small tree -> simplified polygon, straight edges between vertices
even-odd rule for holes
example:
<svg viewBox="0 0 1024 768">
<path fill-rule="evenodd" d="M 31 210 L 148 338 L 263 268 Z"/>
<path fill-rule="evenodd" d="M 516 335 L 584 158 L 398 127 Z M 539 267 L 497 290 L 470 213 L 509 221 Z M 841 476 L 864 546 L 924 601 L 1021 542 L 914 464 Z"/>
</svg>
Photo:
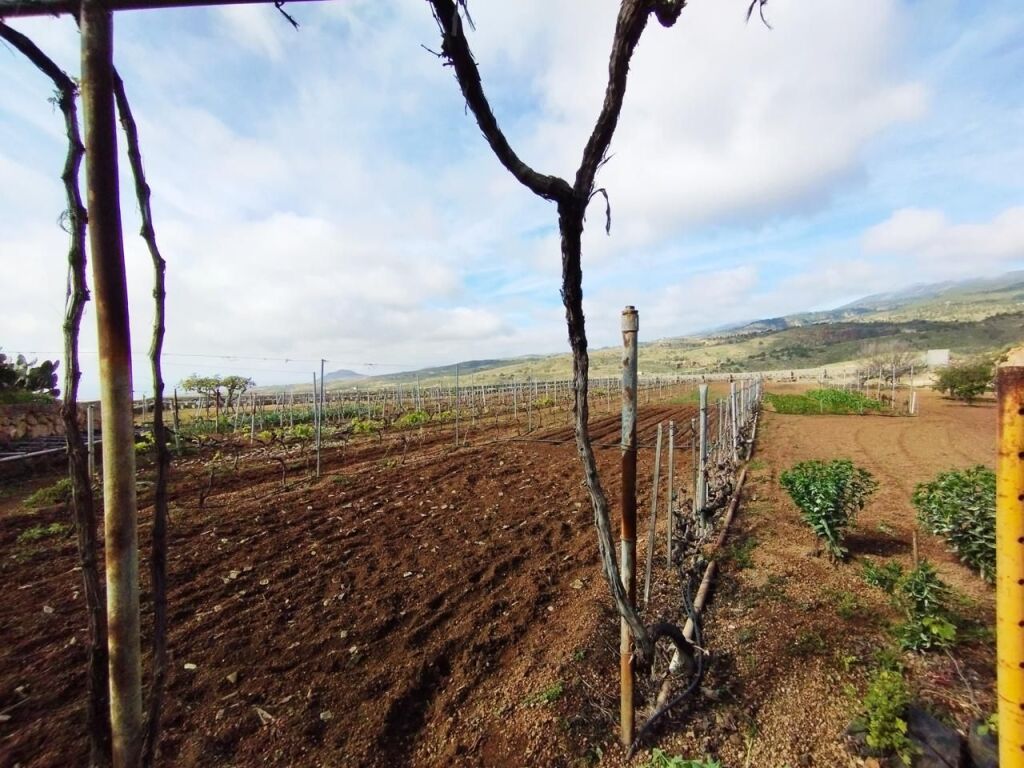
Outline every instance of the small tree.
<svg viewBox="0 0 1024 768">
<path fill-rule="evenodd" d="M 221 394 L 220 390 L 223 385 L 223 379 L 219 376 L 200 376 L 193 374 L 180 382 L 180 386 L 186 391 L 195 393 L 204 398 L 204 405 L 208 414 L 210 402 L 214 402 L 219 409 L 221 398 Z"/>
<path fill-rule="evenodd" d="M 993 387 L 995 371 L 995 362 L 990 358 L 981 358 L 970 361 L 966 361 L 949 365 L 938 373 L 934 387 L 938 391 L 942 392 L 955 399 L 970 403 Z"/>
<path fill-rule="evenodd" d="M 919 484 L 915 490 L 912 499 L 922 525 L 930 532 L 943 537 L 966 564 L 978 570 L 982 578 L 991 583 L 995 579 L 995 563 L 996 475 L 989 467 L 980 465 L 972 468 L 941 473 L 931 482 Z"/>
<path fill-rule="evenodd" d="M 234 404 L 236 408 L 240 404 L 241 398 L 248 389 L 256 385 L 252 378 L 235 375 L 221 377 L 220 384 L 226 391 L 225 405 L 229 408 Z"/>
</svg>

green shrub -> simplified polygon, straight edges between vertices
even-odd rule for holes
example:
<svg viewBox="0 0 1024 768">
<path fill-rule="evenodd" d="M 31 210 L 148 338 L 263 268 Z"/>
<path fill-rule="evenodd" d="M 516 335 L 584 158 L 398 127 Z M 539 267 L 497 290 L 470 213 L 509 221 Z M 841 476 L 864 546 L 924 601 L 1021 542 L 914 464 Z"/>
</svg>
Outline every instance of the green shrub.
<svg viewBox="0 0 1024 768">
<path fill-rule="evenodd" d="M 51 486 L 45 487 L 38 490 L 24 500 L 24 505 L 35 508 L 70 502 L 72 495 L 72 485 L 70 479 L 65 477 L 59 480 Z"/>
<path fill-rule="evenodd" d="M 936 390 L 943 392 L 956 399 L 970 403 L 979 396 L 992 387 L 995 373 L 995 362 L 989 358 L 983 358 L 977 360 L 954 363 L 940 370 L 933 386 Z"/>
<path fill-rule="evenodd" d="M 421 410 L 417 410 L 405 413 L 396 420 L 393 424 L 398 428 L 410 428 L 420 426 L 429 422 L 430 418 L 429 414 L 425 411 Z"/>
<path fill-rule="evenodd" d="M 943 537 L 964 562 L 978 570 L 983 579 L 992 583 L 995 573 L 995 524 L 996 482 L 995 473 L 987 467 L 980 465 L 969 469 L 948 471 L 939 475 L 931 482 L 918 485 L 912 497 L 920 522 L 928 531 Z"/>
<path fill-rule="evenodd" d="M 856 467 L 848 459 L 837 459 L 827 462 L 816 460 L 802 462 L 783 472 L 779 480 L 800 510 L 803 519 L 823 542 L 830 555 L 835 559 L 844 559 L 846 551 L 842 544 L 846 529 L 877 487 L 877 483 L 866 469 Z"/>
<path fill-rule="evenodd" d="M 911 764 L 912 746 L 907 736 L 907 723 L 905 717 L 905 711 L 910 699 L 902 674 L 898 671 L 891 669 L 881 669 L 874 675 L 863 702 L 863 712 L 867 732 L 866 739 L 868 746 L 882 753 L 895 754 L 906 766 Z"/>
<path fill-rule="evenodd" d="M 799 394 L 780 394 L 766 393 L 765 398 L 776 412 L 790 414 L 858 414 L 881 411 L 885 406 L 879 401 L 866 397 L 860 392 L 835 389 L 818 389 Z"/>
</svg>

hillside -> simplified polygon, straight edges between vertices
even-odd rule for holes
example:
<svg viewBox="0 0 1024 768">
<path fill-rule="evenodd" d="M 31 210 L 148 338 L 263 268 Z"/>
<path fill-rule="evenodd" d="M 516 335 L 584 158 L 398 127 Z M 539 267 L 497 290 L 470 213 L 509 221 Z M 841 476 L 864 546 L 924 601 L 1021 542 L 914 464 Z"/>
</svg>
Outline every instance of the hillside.
<svg viewBox="0 0 1024 768">
<path fill-rule="evenodd" d="M 896 346 L 914 351 L 949 348 L 956 357 L 998 350 L 1024 341 L 1024 270 L 992 278 L 914 286 L 898 291 L 867 296 L 832 310 L 767 318 L 690 336 L 661 339 L 640 344 L 639 369 L 646 374 L 668 374 L 817 368 L 869 357 L 880 349 Z M 468 384 L 569 378 L 572 364 L 568 353 L 554 355 L 458 362 L 460 379 Z M 361 385 L 433 384 L 454 379 L 456 364 L 361 379 Z M 618 347 L 591 350 L 591 374 L 593 378 L 616 377 L 621 373 Z"/>
</svg>

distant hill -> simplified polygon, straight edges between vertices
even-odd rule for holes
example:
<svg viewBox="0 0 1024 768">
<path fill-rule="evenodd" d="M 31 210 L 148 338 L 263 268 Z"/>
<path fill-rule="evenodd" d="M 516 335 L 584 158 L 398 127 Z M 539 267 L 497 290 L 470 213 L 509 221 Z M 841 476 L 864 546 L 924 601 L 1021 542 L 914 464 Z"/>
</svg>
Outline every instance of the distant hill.
<svg viewBox="0 0 1024 768">
<path fill-rule="evenodd" d="M 950 348 L 956 357 L 1001 349 L 1024 341 L 1024 270 L 992 278 L 918 285 L 892 292 L 869 295 L 835 309 L 760 319 L 689 336 L 668 338 L 641 343 L 638 363 L 643 374 L 675 374 L 825 367 L 870 356 L 878 349 L 894 345 L 921 352 L 936 348 Z M 462 361 L 457 364 L 460 377 L 467 384 L 568 378 L 571 374 L 571 357 L 566 353 L 515 358 Z M 457 366 L 452 364 L 367 378 L 346 369 L 326 374 L 329 383 L 358 381 L 361 386 L 384 386 L 417 382 L 425 386 L 452 382 Z M 591 378 L 618 377 L 622 372 L 619 348 L 590 349 Z"/>
<path fill-rule="evenodd" d="M 866 296 L 831 310 L 808 312 L 729 325 L 699 334 L 703 338 L 791 328 L 817 324 L 853 321 L 898 321 L 921 320 L 948 321 L 978 321 L 997 314 L 1024 311 L 1024 270 L 1006 273 L 997 277 L 914 285 L 897 291 Z"/>
<path fill-rule="evenodd" d="M 364 379 L 366 376 L 350 370 L 344 369 L 340 369 L 332 372 L 325 373 L 324 379 L 328 382 L 349 381 Z"/>
</svg>

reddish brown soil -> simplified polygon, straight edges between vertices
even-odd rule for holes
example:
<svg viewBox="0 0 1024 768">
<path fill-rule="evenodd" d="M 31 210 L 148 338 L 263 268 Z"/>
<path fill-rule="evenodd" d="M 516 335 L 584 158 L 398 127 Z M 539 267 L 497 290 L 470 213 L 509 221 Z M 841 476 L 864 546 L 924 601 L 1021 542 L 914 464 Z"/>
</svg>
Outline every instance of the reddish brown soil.
<svg viewBox="0 0 1024 768">
<path fill-rule="evenodd" d="M 367 440 L 327 451 L 320 481 L 304 479 L 309 456 L 285 457 L 287 489 L 282 488 L 282 467 L 265 449 L 234 451 L 224 447 L 216 460 L 186 459 L 177 466 L 171 492 L 170 592 L 171 662 L 162 751 L 164 765 L 566 765 L 609 734 L 600 716 L 570 724 L 560 708 L 571 704 L 582 681 L 569 681 L 567 669 L 594 666 L 605 679 L 616 673 L 617 659 L 595 628 L 612 638 L 618 630 L 606 615 L 607 591 L 599 570 L 593 522 L 569 428 L 558 426 L 535 435 L 549 442 L 497 441 L 454 450 L 450 431 L 403 442 Z M 84 766 L 84 613 L 71 536 L 19 542 L 17 536 L 32 526 L 68 518 L 62 508 L 29 513 L 18 502 L 34 487 L 54 482 L 52 476 L 10 489 L 0 508 L 0 569 L 5 587 L 0 593 L 0 714 L 0 766 Z M 651 439 L 656 422 L 672 418 L 688 423 L 693 407 L 650 406 L 641 408 L 641 441 Z M 618 450 L 601 450 L 599 456 L 611 499 L 618 497 Z M 591 430 L 597 442 L 617 441 L 618 418 L 600 417 Z M 564 680 L 564 700 L 550 705 L 537 694 Z M 213 485 L 201 509 L 198 501 L 213 465 Z M 148 548 L 148 509 L 142 509 L 142 548 Z M 641 477 L 651 470 L 650 450 L 641 453 Z"/>
<path fill-rule="evenodd" d="M 910 498 L 916 483 L 934 478 L 939 471 L 995 462 L 995 415 L 992 403 L 967 406 L 922 392 L 920 415 L 914 418 L 875 416 L 818 416 L 763 414 L 741 512 L 730 538 L 733 555 L 707 617 L 708 646 L 716 653 L 705 691 L 718 697 L 718 704 L 705 700 L 704 721 L 686 723 L 681 732 L 665 737 L 664 748 L 688 756 L 716 755 L 725 766 L 857 766 L 865 763 L 850 755 L 842 733 L 856 713 L 878 651 L 895 646 L 890 628 L 901 619 L 882 590 L 866 585 L 861 576 L 864 559 L 880 562 L 894 559 L 909 568 L 915 515 Z M 949 723 L 963 729 L 974 716 L 991 714 L 994 706 L 994 592 L 931 535 L 919 533 L 919 555 L 932 561 L 959 596 L 960 638 L 952 656 L 901 654 L 912 692 Z M 816 552 L 815 539 L 778 483 L 778 473 L 800 460 L 846 457 L 872 472 L 881 485 L 849 534 L 850 561 L 836 566 Z"/>
<path fill-rule="evenodd" d="M 285 460 L 288 488 L 282 489 L 282 466 L 264 450 L 222 451 L 204 508 L 197 499 L 209 481 L 209 456 L 180 463 L 172 491 L 171 594 L 172 660 L 162 757 L 163 765 L 381 766 L 564 766 L 625 763 L 616 741 L 618 628 L 599 568 L 591 515 L 567 427 L 560 418 L 537 437 L 555 442 L 481 442 L 510 433 L 478 424 L 475 446 L 452 450 L 450 430 L 411 440 L 365 441 L 329 451 L 321 481 L 304 481 L 309 458 L 294 451 Z M 655 735 L 662 749 L 688 757 L 716 756 L 726 766 L 862 766 L 849 754 L 841 733 L 855 712 L 877 650 L 893 644 L 889 627 L 898 617 L 884 595 L 860 579 L 863 558 L 910 560 L 913 484 L 947 468 L 992 462 L 995 420 L 991 406 L 965 407 L 924 394 L 919 418 L 764 415 L 744 497 L 705 625 L 711 666 L 698 700 L 681 707 Z M 0 500 L 0 629 L 0 732 L 0 766 L 84 766 L 84 620 L 71 538 L 18 543 L 17 536 L 31 526 L 67 518 L 60 508 L 28 514 L 17 501 L 50 476 L 10 489 Z M 903 657 L 914 692 L 957 725 L 992 707 L 991 591 L 931 537 L 922 534 L 919 547 L 963 597 L 964 639 L 953 656 Z M 777 483 L 778 473 L 800 459 L 846 456 L 872 471 L 882 484 L 850 539 L 852 562 L 836 566 L 815 554 L 814 539 Z M 691 407 L 642 407 L 642 440 L 649 443 L 658 420 L 688 421 Z M 678 603 L 678 586 L 658 564 L 650 619 Z M 618 450 L 598 453 L 611 499 L 618 495 Z M 640 511 L 646 521 L 652 451 L 642 451 Z M 619 420 L 595 418 L 594 437 L 614 444 Z M 143 510 L 143 549 L 147 547 L 148 510 Z"/>
</svg>

